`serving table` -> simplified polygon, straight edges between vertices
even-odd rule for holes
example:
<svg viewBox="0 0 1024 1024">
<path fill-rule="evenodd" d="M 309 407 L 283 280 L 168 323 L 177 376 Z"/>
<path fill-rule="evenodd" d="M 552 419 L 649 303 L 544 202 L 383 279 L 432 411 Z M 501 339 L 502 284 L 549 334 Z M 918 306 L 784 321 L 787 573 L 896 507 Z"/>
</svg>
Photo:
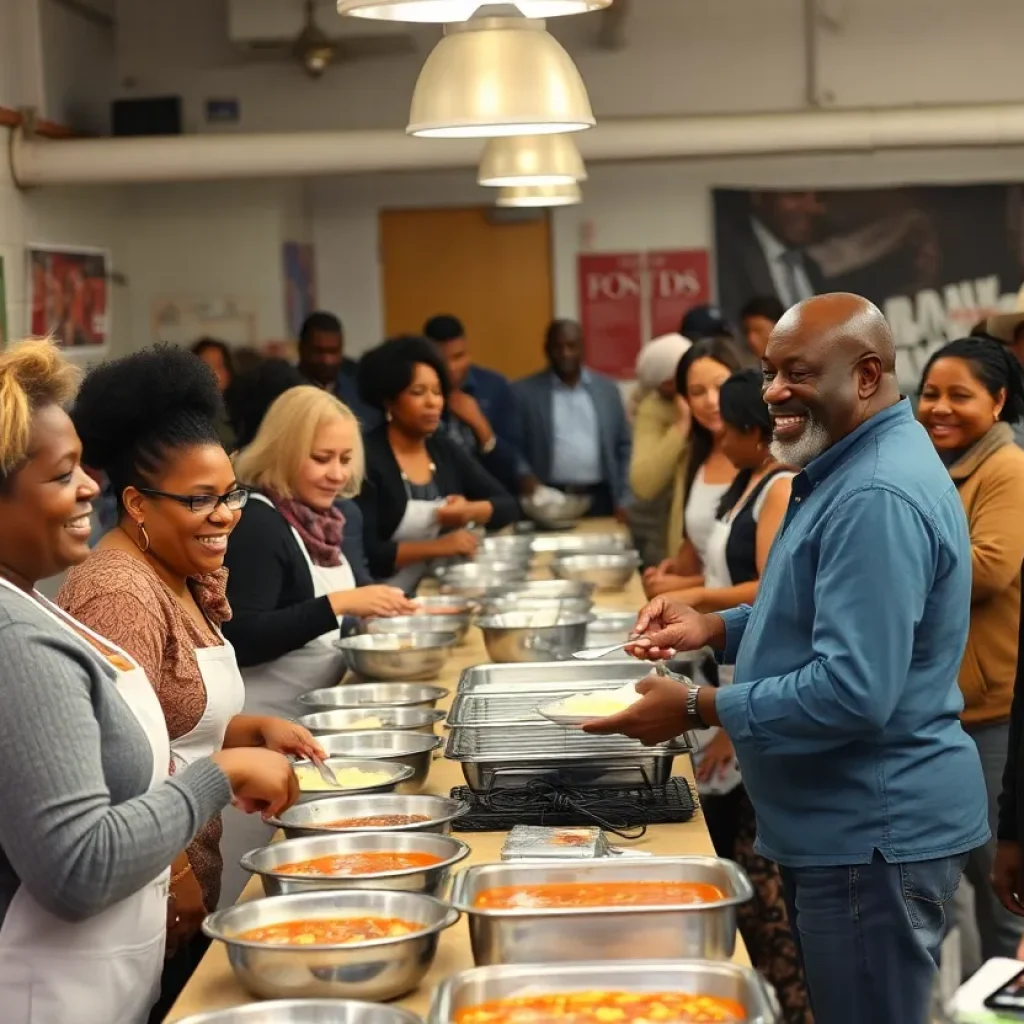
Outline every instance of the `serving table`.
<svg viewBox="0 0 1024 1024">
<path fill-rule="evenodd" d="M 236 980 L 222 944 L 214 942 L 164 1023 L 171 1024 L 191 1015 L 255 1002 Z M 434 988 L 443 980 L 453 974 L 474 966 L 466 921 L 462 921 L 442 934 L 436 959 L 420 988 L 396 1004 L 426 1018 Z M 628 843 L 629 847 L 657 855 L 715 855 L 700 809 L 687 823 L 651 825 L 642 839 Z M 456 649 L 436 683 L 452 691 L 439 707 L 446 709 L 454 695 L 460 675 L 465 668 L 488 661 L 480 632 L 474 627 L 470 632 L 468 643 Z M 454 833 L 471 847 L 471 854 L 459 867 L 498 861 L 507 833 Z M 439 755 L 433 764 L 423 792 L 444 795 L 465 782 L 459 763 L 447 761 Z M 595 595 L 595 606 L 604 610 L 634 612 L 642 606 L 645 597 L 638 577 L 622 592 Z M 608 520 L 594 520 L 580 528 L 589 532 L 609 532 L 618 528 Z M 240 897 L 242 901 L 260 897 L 262 890 L 259 880 L 253 877 Z M 688 758 L 677 758 L 674 773 L 693 781 Z M 750 959 L 738 934 L 734 961 L 747 965 Z"/>
</svg>

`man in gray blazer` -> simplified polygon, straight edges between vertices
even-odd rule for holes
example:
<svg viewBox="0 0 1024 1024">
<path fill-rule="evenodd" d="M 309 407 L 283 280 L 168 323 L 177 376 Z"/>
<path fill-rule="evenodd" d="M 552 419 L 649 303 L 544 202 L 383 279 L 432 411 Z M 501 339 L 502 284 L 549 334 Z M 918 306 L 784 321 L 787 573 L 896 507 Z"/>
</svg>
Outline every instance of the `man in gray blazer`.
<svg viewBox="0 0 1024 1024">
<path fill-rule="evenodd" d="M 631 438 L 621 394 L 614 381 L 584 366 L 584 338 L 579 324 L 569 320 L 557 320 L 547 330 L 545 347 L 548 369 L 513 384 L 523 421 L 524 455 L 543 483 L 569 493 L 591 495 L 591 516 L 623 516 L 629 501 L 628 474 L 631 452 Z"/>
</svg>

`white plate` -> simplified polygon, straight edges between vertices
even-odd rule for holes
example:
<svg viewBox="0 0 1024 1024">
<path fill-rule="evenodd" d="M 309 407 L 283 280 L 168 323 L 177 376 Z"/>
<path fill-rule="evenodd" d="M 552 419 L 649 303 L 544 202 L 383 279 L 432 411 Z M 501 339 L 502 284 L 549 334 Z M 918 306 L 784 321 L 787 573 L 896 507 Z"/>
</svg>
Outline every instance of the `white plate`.
<svg viewBox="0 0 1024 1024">
<path fill-rule="evenodd" d="M 592 722 L 607 718 L 626 710 L 641 698 L 635 691 L 635 683 L 631 682 L 614 690 L 594 691 L 586 693 L 589 695 L 605 697 L 616 694 L 629 695 L 632 699 L 623 704 L 621 708 L 614 712 L 601 714 L 596 713 L 586 714 L 561 712 L 557 709 L 563 704 L 567 698 L 562 699 L 539 706 L 537 710 L 540 715 L 553 723 L 570 727 L 579 727 L 586 723 Z"/>
<path fill-rule="evenodd" d="M 537 711 L 542 717 L 556 724 L 568 727 L 574 727 L 579 728 L 587 723 L 599 720 L 603 717 L 609 716 L 586 716 L 567 714 L 561 714 L 557 712 L 549 711 L 544 708 L 538 708 Z M 547 705 L 548 709 L 555 705 Z"/>
</svg>

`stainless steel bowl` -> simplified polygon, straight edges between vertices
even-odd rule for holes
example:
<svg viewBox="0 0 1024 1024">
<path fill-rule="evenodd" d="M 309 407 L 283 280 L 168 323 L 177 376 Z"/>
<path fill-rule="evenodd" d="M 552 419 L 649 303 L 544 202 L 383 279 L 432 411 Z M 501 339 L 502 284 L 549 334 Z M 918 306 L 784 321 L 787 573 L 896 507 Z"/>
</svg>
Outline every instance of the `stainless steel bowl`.
<svg viewBox="0 0 1024 1024">
<path fill-rule="evenodd" d="M 457 641 L 454 632 L 441 633 L 422 633 L 362 635 L 336 640 L 335 644 L 343 653 L 347 667 L 358 675 L 369 679 L 390 680 L 424 680 L 437 678 Z"/>
<path fill-rule="evenodd" d="M 178 1024 L 423 1024 L 414 1014 L 396 1007 L 352 1000 L 275 1000 L 256 1003 L 190 1016 Z"/>
<path fill-rule="evenodd" d="M 753 889 L 745 873 L 733 862 L 710 857 L 656 857 L 648 859 L 576 861 L 571 864 L 508 862 L 470 867 L 455 876 L 449 903 L 467 914 L 474 957 L 477 965 L 646 959 L 654 949 L 663 959 L 730 959 L 735 949 L 736 907 L 752 898 Z M 713 884 L 726 894 L 722 900 L 708 904 L 681 904 L 672 906 L 491 910 L 474 906 L 479 893 L 500 886 L 554 883 L 588 884 L 601 882 L 620 883 L 640 881 L 700 882 Z"/>
<path fill-rule="evenodd" d="M 423 596 L 416 596 L 413 600 L 424 615 L 473 614 L 473 604 L 469 601 L 454 594 L 432 594 Z"/>
<path fill-rule="evenodd" d="M 403 784 L 411 785 L 416 770 L 410 765 L 393 762 L 382 763 L 378 759 L 346 756 L 329 756 L 326 762 L 333 770 L 348 768 L 355 768 L 365 772 L 379 772 L 386 769 L 389 776 L 388 780 L 356 788 L 330 789 L 303 789 L 300 782 L 299 804 L 309 803 L 327 797 L 365 793 L 390 793 Z M 309 762 L 299 762 L 305 765 Z"/>
<path fill-rule="evenodd" d="M 624 531 L 612 533 L 583 533 L 539 534 L 532 539 L 532 550 L 537 555 L 547 555 L 560 556 L 574 554 L 619 552 L 629 550 L 631 542 L 628 534 Z"/>
<path fill-rule="evenodd" d="M 230 964 L 241 984 L 257 998 L 350 998 L 380 1001 L 395 999 L 417 988 L 435 959 L 440 933 L 457 922 L 459 913 L 435 898 L 417 893 L 374 890 L 328 890 L 247 901 L 209 915 L 202 926 L 208 937 L 225 944 Z M 422 925 L 422 930 L 407 936 L 344 945 L 322 946 L 292 946 L 258 943 L 238 938 L 240 932 L 294 920 L 351 917 L 355 916 L 394 918 Z"/>
<path fill-rule="evenodd" d="M 328 754 L 379 762 L 386 761 L 413 768 L 413 775 L 399 784 L 398 791 L 402 793 L 417 792 L 426 781 L 434 754 L 442 742 L 440 737 L 403 732 L 375 731 L 341 733 L 318 737 L 318 741 Z"/>
<path fill-rule="evenodd" d="M 301 716 L 294 720 L 315 735 L 325 735 L 350 731 L 372 731 L 381 730 L 410 732 L 433 735 L 436 724 L 445 718 L 444 712 L 418 707 L 392 708 L 379 708 L 338 709 Z M 380 725 L 363 725 L 370 718 L 380 721 Z"/>
<path fill-rule="evenodd" d="M 540 504 L 527 497 L 521 498 L 521 505 L 525 514 L 532 520 L 546 529 L 561 530 L 572 528 L 589 511 L 592 501 L 589 496 L 564 494 L 562 501 Z"/>
<path fill-rule="evenodd" d="M 529 613 L 551 611 L 577 616 L 591 615 L 593 604 L 590 598 L 555 598 L 509 595 L 481 605 L 480 614 L 484 616 L 500 615 L 508 613 L 523 612 Z"/>
<path fill-rule="evenodd" d="M 287 839 L 328 834 L 357 834 L 367 832 L 381 834 L 404 833 L 424 833 L 449 834 L 453 821 L 467 810 L 468 804 L 451 798 L 424 794 L 404 795 L 390 794 L 381 796 L 350 796 L 331 797 L 306 804 L 293 806 L 277 817 L 268 819 L 268 823 L 283 830 Z M 328 823 L 341 820 L 383 815 L 404 815 L 425 815 L 428 820 L 401 825 L 353 827 L 341 829 L 330 827 Z"/>
<path fill-rule="evenodd" d="M 744 1024 L 776 1024 L 780 1019 L 775 999 L 757 972 L 748 967 L 730 963 L 712 963 L 696 960 L 648 960 L 647 962 L 508 965 L 481 967 L 464 971 L 447 978 L 435 989 L 427 1024 L 449 1024 L 459 1013 L 482 1003 L 528 995 L 532 996 L 576 991 L 677 992 L 706 995 L 734 1000 L 744 1007 Z M 623 941 L 635 941 L 632 936 L 622 935 Z"/>
<path fill-rule="evenodd" d="M 471 614 L 468 610 L 464 613 L 456 614 L 433 615 L 425 614 L 366 620 L 362 625 L 362 633 L 373 634 L 454 633 L 457 643 L 464 643 L 471 624 Z"/>
<path fill-rule="evenodd" d="M 243 855 L 240 862 L 243 869 L 260 877 L 265 894 L 271 896 L 330 889 L 384 889 L 436 895 L 450 874 L 452 867 L 467 857 L 470 851 L 466 844 L 449 836 L 425 833 L 364 833 L 338 833 L 293 839 L 266 845 Z M 371 852 L 419 853 L 440 858 L 439 862 L 431 866 L 379 872 L 374 874 L 337 876 L 295 875 L 278 871 L 282 866 L 321 857 Z"/>
<path fill-rule="evenodd" d="M 487 537 L 482 541 L 478 551 L 478 558 L 483 557 L 497 559 L 505 557 L 513 561 L 530 560 L 532 553 L 532 537 L 523 535 L 508 534 Z"/>
<path fill-rule="evenodd" d="M 585 645 L 586 632 L 590 616 L 559 612 L 555 610 L 540 610 L 508 613 L 484 617 L 478 620 L 488 654 L 494 662 L 507 663 L 556 661 L 566 659 Z"/>
<path fill-rule="evenodd" d="M 598 611 L 588 627 L 586 637 L 586 647 L 591 648 L 604 647 L 626 642 L 630 638 L 637 616 L 633 613 L 626 613 Z M 608 657 L 622 658 L 622 652 L 616 652 Z"/>
<path fill-rule="evenodd" d="M 438 575 L 439 585 L 442 593 L 455 593 L 467 598 L 479 598 L 484 596 L 495 588 L 506 587 L 512 584 L 525 581 L 529 570 L 522 564 L 507 562 L 492 562 L 479 564 L 467 563 L 450 566 Z"/>
<path fill-rule="evenodd" d="M 410 682 L 375 682 L 330 687 L 308 691 L 298 697 L 298 703 L 305 712 L 312 713 L 342 709 L 395 708 L 421 708 L 434 709 L 439 701 L 448 695 L 450 691 L 443 687 Z"/>
<path fill-rule="evenodd" d="M 596 588 L 593 583 L 565 580 L 533 580 L 507 587 L 504 595 L 509 601 L 559 598 L 576 599 L 591 599 Z"/>
<path fill-rule="evenodd" d="M 564 580 L 593 583 L 600 591 L 621 590 L 627 585 L 637 571 L 640 563 L 636 552 L 624 552 L 615 554 L 590 554 L 563 556 L 555 559 L 553 566 L 554 574 Z"/>
</svg>

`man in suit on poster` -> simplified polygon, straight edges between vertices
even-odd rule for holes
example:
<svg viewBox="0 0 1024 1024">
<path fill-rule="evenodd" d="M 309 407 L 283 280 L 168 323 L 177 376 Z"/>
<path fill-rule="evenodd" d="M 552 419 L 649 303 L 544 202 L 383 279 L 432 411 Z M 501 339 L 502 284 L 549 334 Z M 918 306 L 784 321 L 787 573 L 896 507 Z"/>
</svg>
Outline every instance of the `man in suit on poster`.
<svg viewBox="0 0 1024 1024">
<path fill-rule="evenodd" d="M 825 209 L 815 191 L 756 191 L 751 193 L 747 210 L 727 219 L 723 217 L 716 226 L 719 300 L 726 319 L 735 324 L 745 303 L 755 296 L 775 295 L 786 309 L 824 291 L 825 279 L 820 266 L 806 251 L 814 239 L 816 226 Z"/>
</svg>

